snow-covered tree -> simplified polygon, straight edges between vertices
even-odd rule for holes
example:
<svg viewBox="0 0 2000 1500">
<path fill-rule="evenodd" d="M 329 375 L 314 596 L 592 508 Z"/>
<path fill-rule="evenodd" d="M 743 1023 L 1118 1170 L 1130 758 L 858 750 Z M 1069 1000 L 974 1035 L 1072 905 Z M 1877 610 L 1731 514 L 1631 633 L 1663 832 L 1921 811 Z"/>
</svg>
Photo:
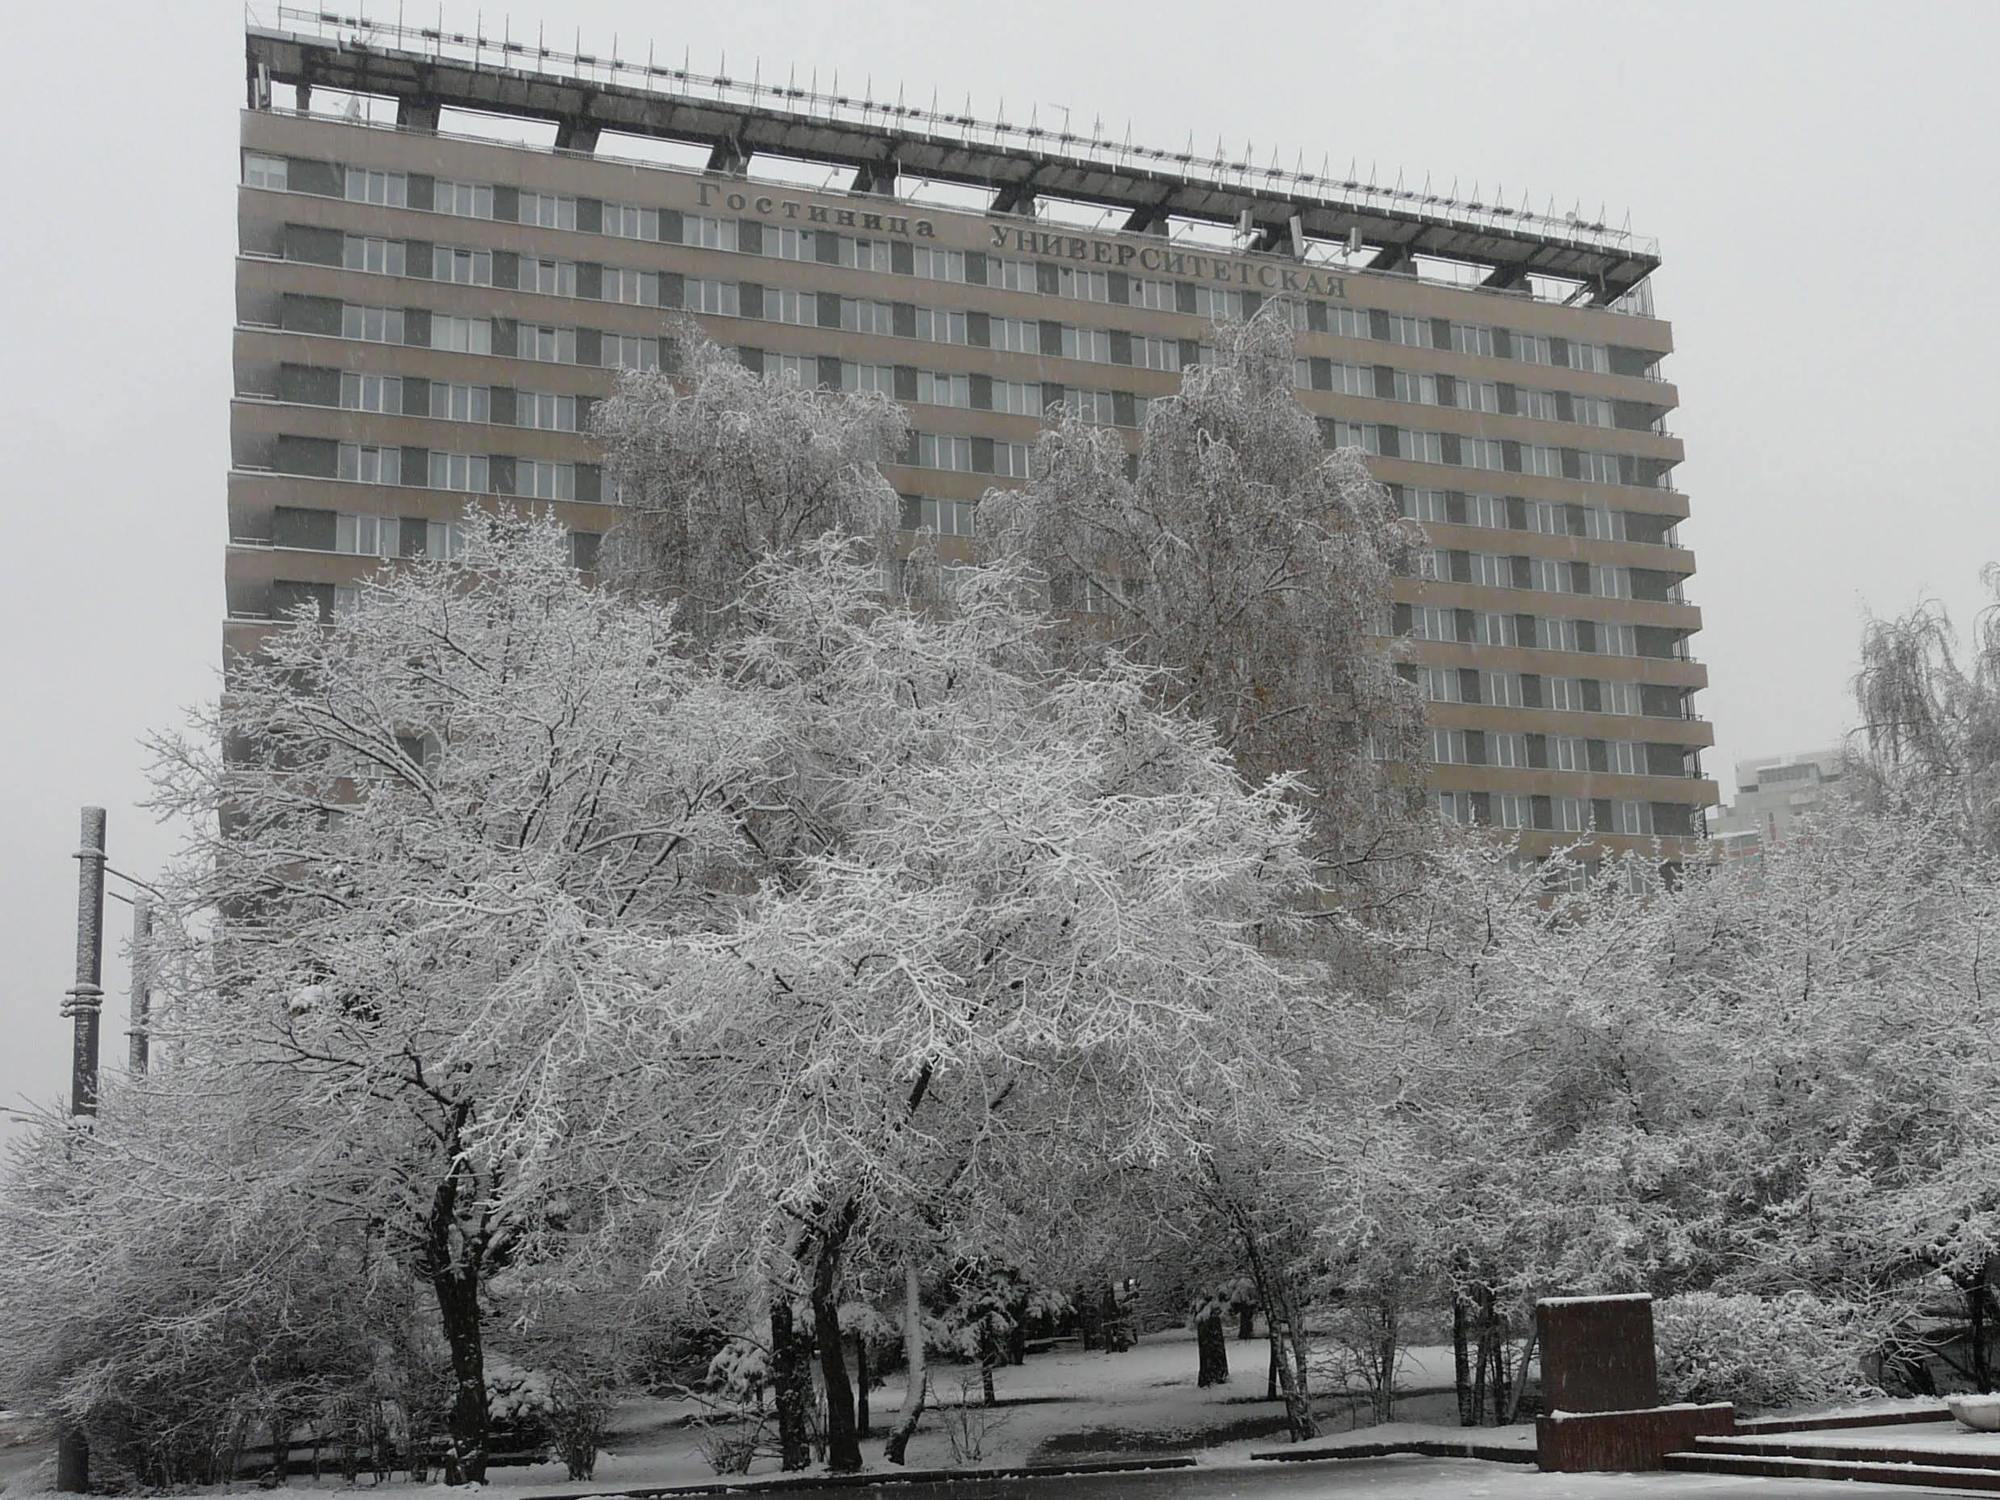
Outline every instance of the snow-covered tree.
<svg viewBox="0 0 2000 1500">
<path fill-rule="evenodd" d="M 849 394 L 755 375 L 685 318 L 674 325 L 672 370 L 625 373 L 614 396 L 594 412 L 593 429 L 605 440 L 608 475 L 625 511 L 606 543 L 600 569 L 615 583 L 681 602 L 680 624 L 690 642 L 710 643 L 738 629 L 733 612 L 750 572 L 767 557 L 791 555 L 833 530 L 868 539 L 888 558 L 900 501 L 878 466 L 894 459 L 906 440 L 908 423 L 899 405 L 878 394 Z"/>
<path fill-rule="evenodd" d="M 1370 862 L 1401 851 L 1421 748 L 1421 711 L 1413 689 L 1397 677 L 1386 637 L 1392 573 L 1410 570 L 1421 538 L 1352 449 L 1331 451 L 1293 391 L 1293 338 L 1285 308 L 1275 304 L 1249 322 L 1214 329 L 1215 357 L 1185 369 L 1178 393 L 1150 401 L 1135 463 L 1116 431 L 1065 414 L 1037 441 L 1030 484 L 1018 490 L 989 492 L 978 518 L 990 552 L 1025 557 L 1045 575 L 1070 661 L 1087 661 L 1107 650 L 1165 670 L 1162 695 L 1208 721 L 1248 775 L 1296 774 L 1314 820 L 1320 858 L 1330 872 L 1365 875 Z"/>
<path fill-rule="evenodd" d="M 575 1154 L 599 1125 L 632 1011 L 646 1003 L 650 978 L 620 967 L 621 939 L 720 924 L 748 866 L 734 798 L 767 733 L 740 694 L 685 665 L 671 607 L 604 595 L 579 579 L 558 525 L 469 514 L 465 565 L 419 564 L 377 577 L 332 628 L 297 618 L 234 666 L 220 712 L 160 748 L 159 803 L 199 831 L 170 883 L 160 925 L 170 1026 L 184 1050 L 232 1065 L 245 1084 L 280 1090 L 306 1128 L 270 1166 L 345 1208 L 433 1293 L 455 1374 L 453 1477 L 478 1480 L 486 1455 L 481 1298 L 497 1270 L 551 1253 L 590 1212 L 591 1170 Z"/>
</svg>

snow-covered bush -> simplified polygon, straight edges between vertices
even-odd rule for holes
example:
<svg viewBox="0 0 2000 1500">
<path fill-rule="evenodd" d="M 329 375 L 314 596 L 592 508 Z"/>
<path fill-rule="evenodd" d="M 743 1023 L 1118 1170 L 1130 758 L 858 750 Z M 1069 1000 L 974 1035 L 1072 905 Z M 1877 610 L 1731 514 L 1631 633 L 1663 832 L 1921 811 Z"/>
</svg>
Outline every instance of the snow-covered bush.
<svg viewBox="0 0 2000 1500">
<path fill-rule="evenodd" d="M 489 1422 L 494 1449 L 523 1451 L 543 1448 L 551 1444 L 556 1404 L 550 1376 L 544 1371 L 522 1369 L 501 1358 L 487 1358 L 484 1367 Z"/>
<path fill-rule="evenodd" d="M 1768 1410 L 1866 1394 L 1872 1390 L 1860 1371 L 1860 1359 L 1871 1342 L 1859 1312 L 1850 1305 L 1822 1301 L 1800 1291 L 1773 1297 L 1690 1293 L 1660 1301 L 1655 1310 L 1661 1396 L 1666 1401 L 1730 1401 L 1745 1410 Z"/>
</svg>

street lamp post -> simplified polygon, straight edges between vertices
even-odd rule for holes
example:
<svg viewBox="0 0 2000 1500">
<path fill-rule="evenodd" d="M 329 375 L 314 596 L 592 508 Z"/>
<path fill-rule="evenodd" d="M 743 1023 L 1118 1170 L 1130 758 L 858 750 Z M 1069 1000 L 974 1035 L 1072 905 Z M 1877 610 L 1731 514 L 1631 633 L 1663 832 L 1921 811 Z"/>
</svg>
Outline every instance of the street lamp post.
<svg viewBox="0 0 2000 1500">
<path fill-rule="evenodd" d="M 104 808 L 86 807 L 82 810 L 80 844 L 75 856 L 79 863 L 75 980 L 64 1001 L 63 1013 L 73 1019 L 72 1067 L 69 1109 L 73 1119 L 89 1121 L 97 1111 L 102 985 L 102 950 L 106 845 L 106 814 Z M 89 1460 L 87 1439 L 81 1428 L 65 1425 L 58 1436 L 57 1490 L 78 1493 L 88 1490 Z"/>
</svg>

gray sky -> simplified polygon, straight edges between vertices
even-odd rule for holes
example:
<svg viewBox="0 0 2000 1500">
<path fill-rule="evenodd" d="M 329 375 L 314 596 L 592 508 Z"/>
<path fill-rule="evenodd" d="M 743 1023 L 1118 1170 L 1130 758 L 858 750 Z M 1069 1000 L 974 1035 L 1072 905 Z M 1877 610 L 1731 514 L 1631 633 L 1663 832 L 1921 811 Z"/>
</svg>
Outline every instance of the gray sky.
<svg viewBox="0 0 2000 1500">
<path fill-rule="evenodd" d="M 1969 624 L 1981 561 L 2000 559 L 2000 507 L 1989 444 L 2000 400 L 1991 60 L 2000 41 L 2000 8 L 1989 4 L 1430 4 L 1005 2 L 663 6 L 632 0 L 515 9 L 514 29 L 643 57 L 648 36 L 704 71 L 819 72 L 822 82 L 941 101 L 1053 123 L 1055 105 L 1147 144 L 1228 143 L 1405 178 L 1609 212 L 1663 241 L 1655 301 L 1675 327 L 1681 467 L 1705 627 L 1695 644 L 1714 684 L 1698 701 L 1719 735 L 1708 764 L 1728 795 L 1733 760 L 1831 743 L 1850 719 L 1846 687 L 1865 610 L 1888 613 L 1935 596 Z M 5 297 L 4 444 L 16 497 L 10 544 L 0 551 L 0 705 L 0 1105 L 66 1089 L 67 1041 L 57 1006 L 71 979 L 77 807 L 107 805 L 113 864 L 144 876 L 173 842 L 145 811 L 143 736 L 214 690 L 221 624 L 241 8 L 230 0 L 86 7 L 26 6 L 8 22 L 14 74 L 0 99 L 0 297 Z M 110 957 L 107 1057 L 123 1058 L 123 960 Z M 446 25 L 498 27 L 503 6 L 453 2 Z M 413 0 L 407 15 L 434 22 L 436 5 Z M 393 18 L 396 0 L 370 0 L 369 15 Z"/>
</svg>

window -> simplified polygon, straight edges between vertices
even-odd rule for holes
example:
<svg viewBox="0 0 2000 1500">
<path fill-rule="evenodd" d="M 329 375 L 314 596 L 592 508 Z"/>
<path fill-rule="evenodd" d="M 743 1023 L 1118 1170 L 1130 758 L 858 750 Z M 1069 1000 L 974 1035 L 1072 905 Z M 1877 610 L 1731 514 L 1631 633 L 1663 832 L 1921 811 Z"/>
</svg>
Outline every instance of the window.
<svg viewBox="0 0 2000 1500">
<path fill-rule="evenodd" d="M 406 275 L 406 246 L 403 241 L 348 235 L 343 237 L 343 269 L 398 276 Z"/>
<path fill-rule="evenodd" d="M 1550 650 L 1575 651 L 1579 649 L 1578 622 L 1571 618 L 1545 618 L 1540 621 L 1538 643 L 1541 649 Z"/>
<path fill-rule="evenodd" d="M 1590 830 L 1591 823 L 1589 802 L 1579 798 L 1555 798 L 1552 803 L 1555 825 L 1559 831 L 1574 833 L 1583 833 Z"/>
<path fill-rule="evenodd" d="M 1401 510 L 1404 516 L 1421 522 L 1436 523 L 1448 523 L 1449 517 L 1446 492 L 1436 489 L 1411 487 L 1402 489 Z"/>
<path fill-rule="evenodd" d="M 1569 564 L 1564 560 L 1545 558 L 1529 558 L 1529 588 L 1556 593 L 1570 593 L 1572 580 Z"/>
<path fill-rule="evenodd" d="M 342 372 L 340 403 L 343 409 L 382 413 L 400 414 L 402 410 L 402 383 L 400 378 L 347 372 Z"/>
<path fill-rule="evenodd" d="M 1439 432 L 1404 429 L 1399 446 L 1399 455 L 1407 461 L 1442 464 L 1442 436 Z"/>
<path fill-rule="evenodd" d="M 515 485 L 517 495 L 548 500 L 570 500 L 575 498 L 575 470 L 573 464 L 521 459 L 517 461 Z"/>
<path fill-rule="evenodd" d="M 1567 677 L 1549 677 L 1544 679 L 1545 691 L 1545 707 L 1551 710 L 1569 712 L 1582 712 L 1584 707 L 1582 683 L 1580 679 Z"/>
<path fill-rule="evenodd" d="M 445 522 L 426 522 L 425 554 L 428 558 L 448 561 L 457 560 L 464 555 L 466 543 L 463 524 L 457 521 Z"/>
<path fill-rule="evenodd" d="M 334 588 L 333 609 L 334 618 L 338 619 L 350 616 L 358 610 L 361 590 L 357 587 L 349 585 L 338 585 Z M 329 812 L 329 817 L 335 815 Z"/>
<path fill-rule="evenodd" d="M 1461 464 L 1466 467 L 1490 470 L 1504 470 L 1504 451 L 1500 440 L 1476 437 L 1461 437 L 1460 442 Z"/>
<path fill-rule="evenodd" d="M 1571 736 L 1550 736 L 1548 740 L 1549 761 L 1552 768 L 1563 772 L 1585 772 L 1589 770 L 1587 743 L 1583 738 Z"/>
<path fill-rule="evenodd" d="M 798 262 L 813 262 L 816 258 L 815 232 L 788 226 L 765 225 L 761 239 L 762 254 L 769 257 Z"/>
<path fill-rule="evenodd" d="M 1373 369 L 1336 361 L 1330 363 L 1330 389 L 1334 392 L 1351 396 L 1374 396 Z"/>
<path fill-rule="evenodd" d="M 569 395 L 521 390 L 516 395 L 516 422 L 518 426 L 541 430 L 572 432 L 577 430 L 576 397 Z"/>
<path fill-rule="evenodd" d="M 1524 514 L 1527 530 L 1542 535 L 1567 535 L 1566 509 L 1562 503 L 1530 500 L 1524 503 Z"/>
<path fill-rule="evenodd" d="M 631 239 L 658 240 L 658 209 L 627 204 L 607 202 L 602 205 L 602 232 L 609 236 Z"/>
<path fill-rule="evenodd" d="M 1243 317 L 1243 295 L 1241 291 L 1198 284 L 1194 287 L 1194 310 L 1196 315 L 1215 321 L 1241 321 Z"/>
<path fill-rule="evenodd" d="M 1498 413 L 1499 409 L 1497 383 L 1472 381 L 1459 377 L 1454 383 L 1454 404 L 1461 409 L 1492 414 Z"/>
<path fill-rule="evenodd" d="M 1038 320 L 994 317 L 989 321 L 990 345 L 995 350 L 1026 353 L 1040 353 L 1040 325 Z"/>
<path fill-rule="evenodd" d="M 1434 580 L 1450 581 L 1452 572 L 1450 550 L 1441 548 L 1433 548 L 1419 555 L 1419 576 Z"/>
<path fill-rule="evenodd" d="M 1527 829 L 1532 827 L 1532 797 L 1519 795 L 1503 794 L 1494 798 L 1498 824 L 1502 829 L 1511 830 Z"/>
<path fill-rule="evenodd" d="M 763 292 L 763 314 L 767 320 L 805 327 L 817 327 L 818 311 L 817 297 L 813 292 L 787 288 L 767 288 Z"/>
<path fill-rule="evenodd" d="M 1551 445 L 1520 444 L 1521 472 L 1542 477 L 1562 477 L 1561 451 Z"/>
<path fill-rule="evenodd" d="M 972 537 L 975 533 L 976 502 L 907 497 L 903 501 L 903 529 L 909 531 L 924 529 L 942 536 Z"/>
<path fill-rule="evenodd" d="M 993 472 L 997 477 L 1030 478 L 1030 445 L 1025 443 L 996 441 L 994 445 Z"/>
<path fill-rule="evenodd" d="M 1603 428 L 1610 428 L 1616 426 L 1611 402 L 1599 397 L 1573 394 L 1571 398 L 1572 418 L 1578 424 Z"/>
<path fill-rule="evenodd" d="M 659 301 L 658 273 L 630 268 L 608 267 L 603 269 L 601 296 L 607 301 L 634 305 L 657 306 Z"/>
<path fill-rule="evenodd" d="M 893 333 L 893 313 L 890 304 L 864 299 L 842 298 L 840 302 L 840 325 L 845 331 L 881 334 Z M 920 337 L 925 335 L 927 309 L 918 309 L 918 328 Z"/>
<path fill-rule="evenodd" d="M 964 374 L 951 374 L 919 371 L 916 378 L 917 392 L 916 399 L 921 404 L 966 408 L 971 406 L 970 377 Z"/>
<path fill-rule="evenodd" d="M 1580 508 L 1584 527 L 1584 535 L 1594 540 L 1627 540 L 1626 513 L 1601 507 Z"/>
<path fill-rule="evenodd" d="M 1455 611 L 1449 608 L 1425 605 L 1418 605 L 1411 608 L 1411 637 L 1421 640 L 1452 642 L 1457 640 Z"/>
<path fill-rule="evenodd" d="M 577 295 L 577 278 L 576 263 L 567 261 L 524 257 L 519 261 L 519 278 L 522 290 L 550 295 L 573 296 Z"/>
<path fill-rule="evenodd" d="M 1611 680 L 1601 683 L 1601 711 L 1608 714 L 1635 716 L 1642 713 L 1642 701 L 1639 683 Z"/>
<path fill-rule="evenodd" d="M 961 311 L 918 308 L 915 312 L 916 338 L 957 345 L 965 345 L 969 340 L 967 315 Z M 871 331 L 890 332 L 889 324 L 885 322 Z M 877 307 L 885 314 L 889 310 L 886 304 L 864 304 Z M 993 319 L 992 325 L 997 334 L 1003 320 Z M 843 300 L 843 326 L 846 326 L 847 303 Z"/>
<path fill-rule="evenodd" d="M 1570 369 L 1602 374 L 1609 373 L 1608 351 L 1605 346 L 1572 341 L 1568 347 L 1568 364 Z"/>
<path fill-rule="evenodd" d="M 1432 330 L 1430 322 L 1427 318 L 1392 313 L 1388 317 L 1388 342 L 1413 347 L 1432 347 Z"/>
<path fill-rule="evenodd" d="M 1307 358 L 1294 359 L 1293 374 L 1293 384 L 1295 389 L 1311 389 L 1311 361 Z"/>
<path fill-rule="evenodd" d="M 1366 310 L 1347 306 L 1328 305 L 1328 333 L 1338 336 L 1353 338 L 1367 338 L 1371 336 L 1370 319 Z"/>
<path fill-rule="evenodd" d="M 1508 510 L 1505 499 L 1497 495 L 1478 493 L 1465 496 L 1467 524 L 1487 529 L 1504 530 L 1508 527 Z"/>
<path fill-rule="evenodd" d="M 1158 370 L 1178 371 L 1181 367 L 1181 351 L 1178 339 L 1134 336 L 1131 341 L 1132 361 L 1135 367 Z"/>
<path fill-rule="evenodd" d="M 1490 356 L 1494 353 L 1492 329 L 1488 327 L 1454 322 L 1451 326 L 1451 343 L 1453 351 L 1464 354 Z"/>
<path fill-rule="evenodd" d="M 1128 295 L 1130 305 L 1151 310 L 1172 312 L 1177 309 L 1176 284 L 1172 281 L 1134 278 L 1129 282 Z"/>
<path fill-rule="evenodd" d="M 1039 383 L 994 380 L 992 384 L 992 409 L 997 412 L 1021 415 L 1040 416 L 1044 410 L 1041 398 L 1042 390 Z"/>
<path fill-rule="evenodd" d="M 888 241 L 857 239 L 840 239 L 838 263 L 845 267 L 867 271 L 886 272 L 892 270 L 892 252 Z"/>
<path fill-rule="evenodd" d="M 245 152 L 243 159 L 243 184 L 247 186 L 287 192 L 288 162 L 286 158 Z"/>
<path fill-rule="evenodd" d="M 1542 420 L 1555 421 L 1558 417 L 1558 408 L 1555 392 L 1522 388 L 1516 392 L 1517 412 L 1520 416 Z"/>
<path fill-rule="evenodd" d="M 1432 374 L 1402 371 L 1394 371 L 1392 380 L 1394 399 L 1398 401 L 1434 405 L 1438 404 L 1437 377 Z"/>
<path fill-rule="evenodd" d="M 1460 792 L 1441 792 L 1437 794 L 1440 815 L 1448 821 L 1471 826 L 1476 820 L 1475 804 L 1470 793 Z"/>
<path fill-rule="evenodd" d="M 401 448 L 360 445 L 343 443 L 338 445 L 337 472 L 339 478 L 356 482 L 395 485 L 401 483 Z"/>
<path fill-rule="evenodd" d="M 487 423 L 490 419 L 490 390 L 488 386 L 437 382 L 431 382 L 430 411 L 432 416 L 462 422 Z"/>
<path fill-rule="evenodd" d="M 684 245 L 701 248 L 734 251 L 738 249 L 738 225 L 737 220 L 687 214 L 682 217 L 682 241 Z"/>
<path fill-rule="evenodd" d="M 541 227 L 574 230 L 576 226 L 576 200 L 572 196 L 523 191 L 519 194 L 517 218 L 520 223 Z"/>
<path fill-rule="evenodd" d="M 1467 764 L 1466 736 L 1464 730 L 1432 729 L 1431 734 L 1431 759 L 1436 765 Z"/>
<path fill-rule="evenodd" d="M 1579 476 L 1584 482 L 1600 484 L 1619 484 L 1621 480 L 1619 459 L 1617 455 L 1597 452 L 1583 451 L 1578 454 L 1579 464 Z"/>
<path fill-rule="evenodd" d="M 969 437 L 921 433 L 916 435 L 916 466 L 962 472 L 972 472 L 971 441 Z"/>
<path fill-rule="evenodd" d="M 1612 806 L 1614 830 L 1619 834 L 1639 836 L 1651 835 L 1655 832 L 1650 803 L 1635 801 L 1616 801 Z"/>
<path fill-rule="evenodd" d="M 873 392 L 894 398 L 894 371 L 892 365 L 858 364 L 843 362 L 841 369 L 841 390 L 851 392 Z"/>
<path fill-rule="evenodd" d="M 1503 588 L 1512 586 L 1511 559 L 1493 554 L 1471 553 L 1469 557 L 1470 565 L 1470 582 L 1484 587 Z"/>
<path fill-rule="evenodd" d="M 433 279 L 458 284 L 492 286 L 492 260 L 490 252 L 479 250 L 469 250 L 443 246 L 433 246 Z"/>
<path fill-rule="evenodd" d="M 431 347 L 435 350 L 491 354 L 491 325 L 488 319 L 434 314 L 431 320 Z"/>
<path fill-rule="evenodd" d="M 394 557 L 400 555 L 400 524 L 397 518 L 368 515 L 341 514 L 336 517 L 335 551 L 343 554 L 373 557 Z"/>
<path fill-rule="evenodd" d="M 1063 398 L 1064 409 L 1081 420 L 1094 424 L 1111 425 L 1115 423 L 1115 402 L 1113 393 L 1107 390 L 1090 390 L 1066 389 Z"/>
<path fill-rule="evenodd" d="M 1419 675 L 1419 685 L 1422 696 L 1427 702 L 1462 703 L 1462 687 L 1457 668 L 1421 668 Z"/>
<path fill-rule="evenodd" d="M 1360 449 L 1371 454 L 1379 454 L 1381 450 L 1379 428 L 1374 423 L 1357 423 L 1336 419 L 1333 424 L 1334 446 Z"/>
<path fill-rule="evenodd" d="M 371 170 L 349 167 L 345 174 L 345 198 L 350 201 L 386 206 L 407 206 L 407 179 L 404 173 Z"/>
<path fill-rule="evenodd" d="M 1607 741 L 1606 746 L 1607 770 L 1613 773 L 1625 775 L 1635 775 L 1646 774 L 1646 763 L 1642 746 L 1636 742 L 1624 741 Z"/>
<path fill-rule="evenodd" d="M 782 382 L 809 388 L 817 384 L 817 361 L 815 357 L 773 353 L 767 353 L 763 357 L 762 377 L 768 382 Z M 857 367 L 844 365 L 841 389 L 854 389 L 846 383 L 846 371 Z"/>
<path fill-rule="evenodd" d="M 440 178 L 435 181 L 433 207 L 437 212 L 459 216 L 486 219 L 493 218 L 493 189 L 491 185 L 456 181 Z M 573 199 L 571 203 L 572 223 L 568 227 L 573 227 Z M 529 195 L 522 195 L 524 204 Z"/>
<path fill-rule="evenodd" d="M 1601 654 L 1630 658 L 1636 656 L 1636 630 L 1634 625 L 1627 623 L 1599 622 L 1597 627 L 1598 647 Z"/>
<path fill-rule="evenodd" d="M 913 252 L 912 272 L 917 276 L 936 280 L 962 283 L 966 280 L 964 252 L 930 247 L 916 247 Z"/>
<path fill-rule="evenodd" d="M 516 357 L 542 362 L 575 363 L 575 330 L 523 323 L 517 327 L 516 346 Z"/>
<path fill-rule="evenodd" d="M 1549 339 L 1543 335 L 1513 332 L 1510 339 L 1513 356 L 1516 360 L 1543 365 L 1552 364 L 1552 353 Z"/>
<path fill-rule="evenodd" d="M 658 339 L 647 336 L 623 335 L 605 333 L 602 338 L 600 356 L 603 366 L 609 368 L 652 371 L 659 369 L 660 361 Z"/>
<path fill-rule="evenodd" d="M 431 488 L 481 493 L 489 491 L 489 465 L 486 455 L 443 452 L 434 450 L 429 453 L 429 484 Z"/>
<path fill-rule="evenodd" d="M 1591 569 L 1591 587 L 1594 594 L 1607 598 L 1628 599 L 1632 597 L 1630 570 L 1625 566 L 1593 565 Z"/>
<path fill-rule="evenodd" d="M 404 311 L 399 308 L 387 308 L 344 305 L 342 311 L 342 337 L 373 342 L 402 343 L 404 338 Z"/>
<path fill-rule="evenodd" d="M 1488 764 L 1496 767 L 1518 769 L 1527 767 L 1526 736 L 1520 733 L 1489 732 L 1486 737 L 1486 743 Z"/>
<path fill-rule="evenodd" d="M 1005 290 L 1032 293 L 1039 290 L 1035 262 L 1001 257 L 990 257 L 988 263 L 988 284 Z"/>
<path fill-rule="evenodd" d="M 1103 363 L 1110 363 L 1110 334 L 1108 330 L 1080 328 L 1064 325 L 1061 330 L 1061 355 L 1066 358 Z"/>
<path fill-rule="evenodd" d="M 1473 615 L 1473 641 L 1478 644 L 1493 646 L 1518 646 L 1518 624 L 1516 616 L 1506 613 L 1484 612 Z"/>
<path fill-rule="evenodd" d="M 739 316 L 740 292 L 738 283 L 700 278 L 688 278 L 685 283 L 685 306 L 688 311 L 712 315 Z"/>
<path fill-rule="evenodd" d="M 1488 672 L 1483 674 L 1482 687 L 1483 702 L 1494 706 L 1519 707 L 1523 705 L 1522 687 L 1519 674 L 1511 672 Z"/>
</svg>

